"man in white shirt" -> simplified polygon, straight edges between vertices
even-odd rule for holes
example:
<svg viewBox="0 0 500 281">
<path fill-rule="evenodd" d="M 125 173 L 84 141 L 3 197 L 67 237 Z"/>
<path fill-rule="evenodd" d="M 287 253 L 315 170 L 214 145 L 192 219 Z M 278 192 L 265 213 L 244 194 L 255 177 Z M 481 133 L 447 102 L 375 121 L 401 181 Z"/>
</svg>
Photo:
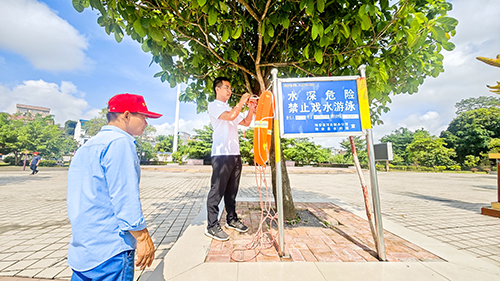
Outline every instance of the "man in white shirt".
<svg viewBox="0 0 500 281">
<path fill-rule="evenodd" d="M 237 195 L 241 173 L 242 165 L 239 147 L 238 130 L 238 125 L 249 126 L 252 120 L 256 107 L 256 103 L 250 102 L 248 114 L 244 117 L 240 115 L 242 109 L 245 103 L 249 101 L 250 93 L 245 93 L 235 107 L 231 108 L 227 102 L 231 96 L 232 92 L 231 85 L 228 78 L 223 77 L 219 77 L 214 80 L 213 86 L 216 94 L 216 99 L 208 105 L 208 110 L 213 128 L 213 139 L 211 159 L 213 171 L 211 179 L 211 188 L 209 192 L 207 200 L 208 224 L 205 234 L 210 237 L 220 241 L 225 241 L 230 238 L 222 229 L 219 223 L 218 218 L 219 209 L 218 206 L 223 196 L 227 214 L 225 227 L 241 232 L 248 232 L 248 227 L 244 225 L 238 217 L 235 211 L 236 203 L 235 199 Z"/>
</svg>

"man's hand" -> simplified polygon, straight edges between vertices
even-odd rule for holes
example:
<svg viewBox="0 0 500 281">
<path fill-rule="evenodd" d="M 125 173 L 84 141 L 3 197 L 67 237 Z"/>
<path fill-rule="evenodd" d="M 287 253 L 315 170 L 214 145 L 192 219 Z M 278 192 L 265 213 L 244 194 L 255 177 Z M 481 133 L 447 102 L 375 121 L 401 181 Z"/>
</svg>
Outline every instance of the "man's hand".
<svg viewBox="0 0 500 281">
<path fill-rule="evenodd" d="M 243 107 L 243 104 L 247 103 L 247 102 L 249 99 L 251 95 L 249 93 L 245 93 L 245 95 L 244 93 L 240 99 L 239 104 L 241 104 Z"/>
<path fill-rule="evenodd" d="M 253 101 L 250 101 L 249 106 L 249 111 L 252 113 L 256 111 L 257 106 L 257 102 Z"/>
<path fill-rule="evenodd" d="M 136 249 L 138 257 L 136 264 L 137 267 L 140 267 L 141 270 L 147 267 L 151 266 L 154 258 L 155 249 L 147 228 L 140 231 L 129 231 L 134 236 L 137 241 L 137 249 Z"/>
</svg>

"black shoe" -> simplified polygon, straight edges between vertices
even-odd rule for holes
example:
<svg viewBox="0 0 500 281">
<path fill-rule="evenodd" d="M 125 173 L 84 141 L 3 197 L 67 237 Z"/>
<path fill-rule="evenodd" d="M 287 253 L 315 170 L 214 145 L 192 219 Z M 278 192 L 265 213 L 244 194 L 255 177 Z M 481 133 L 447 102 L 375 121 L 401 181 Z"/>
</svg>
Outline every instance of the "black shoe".
<svg viewBox="0 0 500 281">
<path fill-rule="evenodd" d="M 226 223 L 226 228 L 234 229 L 235 230 L 239 232 L 243 233 L 248 231 L 248 227 L 243 224 L 240 219 L 234 219 L 229 222 Z"/>
<path fill-rule="evenodd" d="M 221 241 L 225 241 L 229 240 L 229 235 L 224 232 L 218 223 L 216 225 L 210 228 L 207 228 L 205 231 L 205 235 L 214 239 Z"/>
</svg>

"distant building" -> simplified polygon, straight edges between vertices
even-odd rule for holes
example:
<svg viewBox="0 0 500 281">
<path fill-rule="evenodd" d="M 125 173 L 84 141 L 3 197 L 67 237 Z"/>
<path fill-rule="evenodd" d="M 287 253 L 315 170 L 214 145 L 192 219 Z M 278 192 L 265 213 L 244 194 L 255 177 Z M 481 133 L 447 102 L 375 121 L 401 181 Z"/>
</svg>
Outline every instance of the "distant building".
<svg viewBox="0 0 500 281">
<path fill-rule="evenodd" d="M 331 150 L 331 154 L 334 155 L 340 155 L 338 154 L 342 155 L 348 152 L 347 151 L 347 150 L 340 149 L 333 147 L 328 148 Z"/>
<path fill-rule="evenodd" d="M 186 145 L 188 141 L 192 139 L 190 134 L 186 132 L 180 131 L 178 133 L 179 138 L 182 142 L 182 144 Z"/>
<path fill-rule="evenodd" d="M 36 114 L 40 114 L 44 117 L 50 115 L 50 108 L 43 107 L 37 106 L 26 105 L 20 104 L 16 104 L 16 113 L 26 116 L 30 115 L 35 116 Z"/>
<path fill-rule="evenodd" d="M 158 161 L 167 162 L 172 162 L 173 160 L 172 156 L 172 152 L 157 152 L 157 155 Z"/>
<path fill-rule="evenodd" d="M 77 141 L 80 147 L 81 146 L 90 139 L 90 136 L 86 135 L 86 129 L 85 131 L 82 127 L 88 120 L 79 119 L 75 127 L 74 136 L 75 141 Z"/>
</svg>

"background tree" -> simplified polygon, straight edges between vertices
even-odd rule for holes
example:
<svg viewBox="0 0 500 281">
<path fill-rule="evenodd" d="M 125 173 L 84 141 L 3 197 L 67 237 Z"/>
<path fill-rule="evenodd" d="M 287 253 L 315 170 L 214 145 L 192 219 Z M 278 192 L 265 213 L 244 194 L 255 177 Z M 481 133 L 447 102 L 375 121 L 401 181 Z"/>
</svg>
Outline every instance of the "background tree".
<svg viewBox="0 0 500 281">
<path fill-rule="evenodd" d="M 243 131 L 239 130 L 239 138 L 240 152 L 243 164 L 244 163 L 246 163 L 250 165 L 254 165 L 254 154 L 253 149 L 254 129 L 252 128 L 248 128 L 247 130 Z"/>
<path fill-rule="evenodd" d="M 424 129 L 420 129 L 413 132 L 405 127 L 401 127 L 395 130 L 390 134 L 383 137 L 380 140 L 382 143 L 391 142 L 392 144 L 394 159 L 391 163 L 398 165 L 408 165 L 412 163 L 409 159 L 407 150 L 406 149 L 409 144 L 413 142 L 415 134 L 422 131 L 423 133 Z"/>
<path fill-rule="evenodd" d="M 447 147 L 452 148 L 456 151 L 456 158 L 459 163 L 464 163 L 466 155 L 480 156 L 482 152 L 485 153 L 489 150 L 488 145 L 492 138 L 500 138 L 500 108 L 492 107 L 488 108 L 481 108 L 464 112 L 451 121 L 446 131 L 441 133 L 441 137 L 445 139 L 448 144 Z"/>
<path fill-rule="evenodd" d="M 195 133 L 194 140 L 189 140 L 187 144 L 187 149 L 188 157 L 192 159 L 203 159 L 207 157 L 210 157 L 211 153 L 212 145 L 212 137 L 213 129 L 211 125 L 206 125 L 201 129 L 194 129 Z"/>
<path fill-rule="evenodd" d="M 156 137 L 157 142 L 155 147 L 156 151 L 165 152 L 173 152 L 173 139 L 174 141 L 173 135 L 169 135 L 165 136 L 164 135 L 160 135 Z M 182 146 L 182 142 L 179 140 L 178 144 Z"/>
<path fill-rule="evenodd" d="M 143 138 L 135 137 L 136 141 L 136 148 L 139 159 L 141 162 L 146 161 L 154 160 L 156 157 L 156 150 L 154 146 L 148 140 Z"/>
<path fill-rule="evenodd" d="M 348 157 L 344 157 L 344 154 L 339 154 L 341 153 L 333 155 L 331 159 L 332 163 L 341 164 L 346 164 L 353 163 L 352 159 L 345 159 Z"/>
<path fill-rule="evenodd" d="M 360 164 L 364 165 L 368 164 L 368 154 L 366 148 L 366 139 L 363 137 L 359 136 L 355 136 L 354 139 L 354 145 L 355 143 L 356 150 Z M 352 151 L 350 142 L 349 138 L 345 138 L 347 139 L 342 140 L 340 144 L 341 148 L 345 150 L 346 152 L 344 155 L 344 159 L 346 159 L 347 163 L 354 163 Z"/>
<path fill-rule="evenodd" d="M 127 34 L 142 45 L 143 51 L 152 53 L 152 60 L 161 66 L 162 71 L 154 75 L 174 87 L 180 82 L 189 83 L 180 100 L 196 102 L 198 112 L 206 110 L 208 101 L 215 99 L 211 84 L 215 77 L 223 75 L 231 78 L 232 87 L 258 94 L 270 85 L 271 69 L 278 68 L 282 77 L 295 77 L 357 74 L 357 67 L 362 63 L 367 65 L 369 94 L 374 108 L 373 116 L 376 120 L 381 111 L 388 111 L 389 94 L 415 93 L 427 76 L 436 77 L 443 71 L 441 49 L 452 50 L 455 46 L 447 40 L 455 34 L 456 20 L 445 15 L 453 6 L 443 0 L 411 1 L 407 0 L 394 2 L 369 0 L 364 1 L 354 0 L 330 1 L 319 0 L 283 1 L 257 0 L 253 1 L 239 0 L 226 1 L 188 0 L 137 1 L 121 0 L 110 1 L 92 0 L 73 0 L 74 9 L 81 12 L 90 5 L 101 12 L 97 22 L 119 42 Z M 283 183 L 284 193 L 289 193 L 290 186 L 283 161 Z M 239 98 L 235 95 L 229 102 L 233 105 Z M 286 211 L 285 217 L 296 217 Z M 174 63 L 173 56 L 179 57 Z M 284 204 L 293 204 L 292 200 Z"/>
<path fill-rule="evenodd" d="M 62 155 L 66 155 L 73 154 L 78 148 L 78 143 L 74 140 L 73 136 L 68 136 L 66 135 L 63 139 L 60 151 Z"/>
<path fill-rule="evenodd" d="M 286 160 L 294 161 L 299 165 L 307 165 L 330 162 L 331 158 L 331 152 L 329 149 L 323 148 L 319 145 L 315 144 L 307 138 L 291 138 L 289 139 L 283 139 L 283 155 Z"/>
<path fill-rule="evenodd" d="M 108 124 L 107 120 L 106 115 L 108 111 L 107 107 L 104 107 L 99 113 L 99 115 L 89 120 L 83 124 L 82 129 L 86 130 L 86 134 L 89 136 L 94 136 L 100 131 L 101 127 Z"/>
<path fill-rule="evenodd" d="M 488 145 L 488 149 L 489 149 L 488 153 L 500 153 L 500 138 L 492 138 L 489 143 Z"/>
<path fill-rule="evenodd" d="M 484 96 L 479 96 L 481 97 L 473 98 L 463 99 L 455 104 L 456 112 L 457 116 L 464 112 L 481 108 L 500 107 L 500 98 L 498 97 Z"/>
<path fill-rule="evenodd" d="M 29 118 L 19 119 L 11 119 L 5 115 L 0 114 L 0 122 L 4 124 L 0 126 L 0 141 L 7 140 L 7 143 L 1 144 L 3 153 L 13 153 L 15 158 L 15 165 L 19 164 L 25 152 L 31 153 L 37 150 L 44 159 L 57 158 L 62 156 L 65 144 L 69 143 L 68 138 L 58 126 L 54 124 L 54 120 L 52 115 L 43 117 L 38 113 L 33 119 Z M 3 130 L 11 130 L 9 134 Z"/>
<path fill-rule="evenodd" d="M 477 166 L 480 161 L 480 157 L 471 155 L 466 155 L 464 162 L 464 166 L 469 167 L 467 168 L 472 168 Z"/>
<path fill-rule="evenodd" d="M 64 129 L 63 130 L 66 135 L 70 136 L 74 136 L 74 132 L 77 124 L 77 121 L 69 120 L 67 120 L 64 125 Z"/>
<path fill-rule="evenodd" d="M 154 142 L 155 137 L 154 136 L 156 132 L 156 128 L 154 126 L 148 125 L 147 125 L 142 135 L 140 136 L 134 136 L 134 137 L 136 141 L 136 148 L 140 161 L 149 161 L 156 158 L 156 151 L 157 151 L 153 145 L 152 142 Z"/>
<path fill-rule="evenodd" d="M 0 153 L 5 155 L 10 153 L 16 150 L 17 134 L 18 136 L 17 128 L 21 127 L 21 120 L 12 120 L 9 114 L 2 112 L 0 114 Z"/>
<path fill-rule="evenodd" d="M 429 167 L 440 166 L 450 166 L 456 164 L 451 158 L 455 156 L 454 150 L 450 148 L 446 148 L 446 144 L 443 138 L 439 138 L 435 136 L 430 135 L 427 131 L 422 130 L 415 133 L 413 141 L 406 148 L 408 155 L 409 160 L 414 164 L 421 166 Z"/>
</svg>

